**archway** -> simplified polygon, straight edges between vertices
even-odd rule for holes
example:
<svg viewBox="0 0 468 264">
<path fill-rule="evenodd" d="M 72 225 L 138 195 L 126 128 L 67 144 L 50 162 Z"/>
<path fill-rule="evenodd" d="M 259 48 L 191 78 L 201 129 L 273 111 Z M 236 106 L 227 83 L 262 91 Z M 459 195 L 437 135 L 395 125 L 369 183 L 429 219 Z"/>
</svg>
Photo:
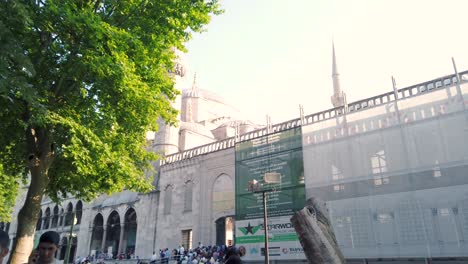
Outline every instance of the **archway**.
<svg viewBox="0 0 468 264">
<path fill-rule="evenodd" d="M 64 209 L 62 208 L 60 212 L 59 225 L 59 226 L 63 226 L 64 213 Z"/>
<path fill-rule="evenodd" d="M 223 245 L 232 246 L 234 243 L 234 218 L 232 217 L 220 217 L 215 221 L 216 227 L 216 245 Z"/>
<path fill-rule="evenodd" d="M 60 256 L 59 260 L 64 260 L 66 252 L 66 249 L 68 245 L 68 239 L 65 237 L 64 236 L 61 240 L 60 246 L 61 248 L 60 252 Z"/>
<path fill-rule="evenodd" d="M 49 229 L 49 225 L 50 221 L 51 212 L 49 207 L 47 207 L 46 211 L 45 209 L 45 214 L 43 222 L 43 229 Z"/>
<path fill-rule="evenodd" d="M 92 229 L 91 241 L 90 246 L 90 251 L 96 250 L 95 251 L 95 256 L 98 256 L 102 249 L 102 244 L 104 229 L 104 220 L 102 215 L 101 214 L 97 214 L 94 219 Z"/>
<path fill-rule="evenodd" d="M 217 245 L 225 245 L 233 244 L 234 240 L 234 219 L 232 216 L 234 213 L 234 186 L 232 178 L 225 174 L 221 174 L 215 181 L 213 185 L 212 202 L 212 218 L 215 225 L 215 240 Z"/>
<path fill-rule="evenodd" d="M 73 220 L 72 217 L 73 219 L 73 204 L 70 202 L 67 207 L 65 217 L 65 221 L 64 226 L 70 226 Z"/>
<path fill-rule="evenodd" d="M 37 231 L 41 230 L 42 224 L 42 219 L 43 221 L 42 216 L 42 208 L 39 213 L 38 220 L 37 219 L 36 229 Z"/>
<path fill-rule="evenodd" d="M 124 234 L 122 243 L 122 248 L 127 255 L 127 257 L 135 253 L 136 240 L 137 234 L 137 216 L 136 212 L 133 208 L 129 208 L 131 209 L 128 209 L 125 215 L 124 230 Z"/>
<path fill-rule="evenodd" d="M 118 256 L 119 243 L 120 237 L 120 233 L 121 229 L 120 224 L 120 217 L 118 213 L 119 212 L 113 211 L 109 216 L 108 220 L 107 221 L 107 228 L 106 245 L 104 249 L 104 251 L 108 253 L 112 253 L 112 255 L 114 258 Z"/>
<path fill-rule="evenodd" d="M 74 263 L 75 257 L 77 246 L 77 237 L 72 237 L 71 242 L 70 252 L 69 259 L 68 263 Z"/>
<path fill-rule="evenodd" d="M 57 205 L 56 205 L 53 210 L 53 215 L 52 219 L 51 228 L 53 228 L 57 227 L 58 223 L 59 215 L 58 216 L 59 210 Z"/>
<path fill-rule="evenodd" d="M 75 209 L 76 211 L 76 215 L 77 223 L 76 223 L 77 225 L 81 223 L 81 222 L 83 207 L 82 201 L 80 199 L 76 205 Z"/>
</svg>

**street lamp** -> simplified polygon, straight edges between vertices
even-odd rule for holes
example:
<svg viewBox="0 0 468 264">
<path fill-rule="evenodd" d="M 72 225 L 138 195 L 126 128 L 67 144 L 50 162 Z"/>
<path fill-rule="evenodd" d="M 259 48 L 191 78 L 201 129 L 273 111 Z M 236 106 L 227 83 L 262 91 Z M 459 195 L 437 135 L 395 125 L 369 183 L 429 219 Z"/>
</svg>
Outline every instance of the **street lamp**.
<svg viewBox="0 0 468 264">
<path fill-rule="evenodd" d="M 268 237 L 269 239 L 268 231 L 268 227 L 267 204 L 267 192 L 270 190 L 265 189 L 263 183 L 261 183 L 255 179 L 248 182 L 248 187 L 249 191 L 256 193 L 261 192 L 263 197 L 264 224 L 264 231 L 265 263 L 269 264 L 269 244 Z M 269 172 L 264 174 L 263 182 L 267 184 L 277 184 L 281 183 L 281 174 L 276 172 Z"/>
</svg>

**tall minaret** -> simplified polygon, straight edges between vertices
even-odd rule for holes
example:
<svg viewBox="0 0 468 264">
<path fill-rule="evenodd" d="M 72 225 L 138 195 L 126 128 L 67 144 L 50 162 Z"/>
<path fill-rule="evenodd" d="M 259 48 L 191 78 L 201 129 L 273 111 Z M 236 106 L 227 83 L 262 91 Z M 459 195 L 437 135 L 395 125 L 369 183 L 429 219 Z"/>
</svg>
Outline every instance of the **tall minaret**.
<svg viewBox="0 0 468 264">
<path fill-rule="evenodd" d="M 332 42 L 332 72 L 333 86 L 333 90 L 334 94 L 331 97 L 331 101 L 334 107 L 339 107 L 344 105 L 344 96 L 342 91 L 341 91 L 339 79 L 339 74 L 337 68 L 335 50 L 334 46 L 334 42 Z"/>
</svg>

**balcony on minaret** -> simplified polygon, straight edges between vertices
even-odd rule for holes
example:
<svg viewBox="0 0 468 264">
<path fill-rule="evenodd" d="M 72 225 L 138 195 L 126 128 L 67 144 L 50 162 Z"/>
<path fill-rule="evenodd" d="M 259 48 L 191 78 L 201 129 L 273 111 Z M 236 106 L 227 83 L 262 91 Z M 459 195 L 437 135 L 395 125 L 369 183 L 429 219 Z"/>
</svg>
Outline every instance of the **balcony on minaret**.
<svg viewBox="0 0 468 264">
<path fill-rule="evenodd" d="M 344 97 L 343 93 L 339 93 L 341 94 L 335 94 L 331 96 L 331 101 L 333 105 L 335 108 L 338 107 L 342 107 L 344 104 Z"/>
</svg>

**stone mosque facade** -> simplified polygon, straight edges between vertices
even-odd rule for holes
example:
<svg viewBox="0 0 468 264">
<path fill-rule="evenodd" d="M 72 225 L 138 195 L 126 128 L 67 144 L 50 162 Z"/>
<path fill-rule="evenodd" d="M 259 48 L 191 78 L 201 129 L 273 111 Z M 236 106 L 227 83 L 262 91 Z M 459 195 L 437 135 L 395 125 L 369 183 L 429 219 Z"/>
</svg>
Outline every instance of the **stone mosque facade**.
<svg viewBox="0 0 468 264">
<path fill-rule="evenodd" d="M 183 60 L 179 59 L 175 72 L 176 88 L 182 92 L 172 106 L 180 110 L 179 123 L 174 128 L 161 122 L 157 133 L 148 133 L 149 145 L 152 151 L 163 155 L 163 160 L 155 162 L 154 191 L 148 193 L 122 192 L 110 196 L 102 195 L 90 203 L 71 198 L 56 205 L 46 197 L 43 201 L 36 233 L 36 240 L 45 231 L 54 230 L 60 233 L 62 247 L 56 259 L 64 260 L 66 245 L 71 244 L 71 259 L 105 252 L 114 254 L 130 252 L 144 259 L 163 248 L 194 248 L 200 243 L 204 245 L 233 244 L 235 222 L 234 211 L 235 143 L 301 126 L 306 197 L 316 196 L 327 202 L 330 218 L 339 245 L 349 263 L 372 263 L 451 264 L 468 263 L 468 108 L 468 71 L 452 74 L 400 89 L 394 84 L 393 91 L 354 102 L 348 103 L 340 85 L 335 55 L 333 47 L 332 73 L 333 93 L 331 100 L 334 108 L 277 124 L 262 126 L 251 122 L 222 98 L 197 86 L 196 78 L 188 80 Z M 14 219 L 23 203 L 27 187 L 23 187 L 19 196 L 13 214 L 13 222 L 9 224 L 0 223 L 0 229 L 7 230 L 13 238 L 17 227 Z M 77 222 L 70 238 L 73 211 L 77 213 Z"/>
</svg>

